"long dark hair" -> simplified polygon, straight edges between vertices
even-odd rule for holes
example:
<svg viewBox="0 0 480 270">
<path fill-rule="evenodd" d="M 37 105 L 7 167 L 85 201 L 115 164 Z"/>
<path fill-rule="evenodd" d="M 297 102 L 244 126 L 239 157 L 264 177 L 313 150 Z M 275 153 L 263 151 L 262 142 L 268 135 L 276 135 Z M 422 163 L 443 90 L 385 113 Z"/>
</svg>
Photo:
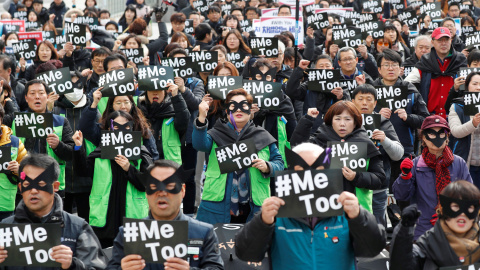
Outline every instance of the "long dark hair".
<svg viewBox="0 0 480 270">
<path fill-rule="evenodd" d="M 124 12 L 119 20 L 119 22 L 123 20 L 126 22 L 125 14 L 127 10 L 133 11 L 135 14 L 134 18 L 132 19 L 132 23 L 137 17 L 137 13 L 135 5 L 131 4 L 127 6 Z M 127 29 L 121 29 L 124 31 Z"/>
<path fill-rule="evenodd" d="M 480 72 L 476 71 L 478 72 L 472 72 L 466 77 L 465 86 L 465 90 L 468 91 L 468 88 L 471 81 L 473 77 L 473 76 L 478 75 L 480 75 Z"/>
<path fill-rule="evenodd" d="M 119 111 L 114 111 L 107 115 L 109 116 L 106 117 L 101 119 L 101 126 L 103 130 L 110 130 L 111 126 L 111 120 L 113 120 L 117 118 L 118 117 L 123 117 L 127 119 L 129 121 L 134 121 L 133 117 L 130 114 L 123 111 L 117 110 Z M 139 131 L 134 127 L 133 132 L 134 131 Z"/>
<path fill-rule="evenodd" d="M 237 21 L 237 27 L 234 29 L 236 29 L 240 32 L 242 32 L 242 30 L 240 26 L 240 23 L 238 19 L 235 15 L 227 15 L 224 20 L 223 22 L 223 26 L 227 26 L 227 22 L 228 20 L 232 20 L 232 19 Z"/>
<path fill-rule="evenodd" d="M 228 52 L 230 52 L 230 48 L 228 48 L 227 43 L 226 43 L 229 36 L 231 35 L 235 35 L 239 41 L 239 46 L 238 50 L 241 51 L 251 54 L 251 50 L 248 46 L 244 41 L 241 35 L 240 31 L 236 30 L 237 29 L 233 29 L 229 31 L 229 32 L 225 37 L 223 40 L 223 43 L 226 48 Z"/>
</svg>

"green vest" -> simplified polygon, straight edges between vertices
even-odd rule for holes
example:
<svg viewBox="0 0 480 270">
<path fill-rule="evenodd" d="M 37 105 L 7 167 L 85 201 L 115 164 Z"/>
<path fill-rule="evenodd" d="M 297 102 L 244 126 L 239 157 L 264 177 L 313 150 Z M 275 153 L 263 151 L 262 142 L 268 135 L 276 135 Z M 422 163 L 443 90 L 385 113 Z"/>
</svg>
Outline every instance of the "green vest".
<svg viewBox="0 0 480 270">
<path fill-rule="evenodd" d="M 284 167 L 288 169 L 287 162 L 285 155 L 285 146 L 291 149 L 290 141 L 289 143 L 287 140 L 286 125 L 281 119 L 281 117 L 277 117 L 277 121 L 278 139 L 278 143 L 279 151 L 281 155 L 284 162 Z"/>
<path fill-rule="evenodd" d="M 373 191 L 369 189 L 361 188 L 355 188 L 356 190 L 356 195 L 359 201 L 359 204 L 364 208 L 371 213 L 373 213 L 372 203 L 373 197 Z M 369 164 L 369 159 L 367 159 L 367 163 L 366 170 L 368 170 Z"/>
<path fill-rule="evenodd" d="M 66 162 L 58 157 L 54 152 L 52 148 L 48 146 L 48 143 L 46 143 L 47 154 L 58 162 L 60 168 L 60 172 L 58 180 L 60 183 L 59 191 L 60 189 L 60 191 L 65 189 L 65 170 Z M 59 126 L 55 126 L 53 127 L 54 133 L 58 136 L 60 141 L 62 141 L 63 128 L 63 124 Z M 16 136 L 15 125 L 15 121 L 13 121 L 12 126 L 12 134 Z M 23 137 L 19 137 L 17 136 L 23 144 L 24 142 L 25 144 L 25 138 Z"/>
<path fill-rule="evenodd" d="M 164 156 L 164 159 L 174 161 L 182 166 L 181 147 L 181 143 L 179 135 L 174 126 L 173 121 L 168 124 L 167 123 L 169 119 L 164 119 L 161 132 L 162 138 L 162 144 Z"/>
<path fill-rule="evenodd" d="M 14 211 L 15 207 L 15 199 L 17 191 L 17 185 L 11 183 L 7 177 L 8 176 L 4 173 L 0 173 L 0 212 L 7 212 Z M 17 159 L 18 151 L 18 147 L 13 147 L 12 145 L 11 150 L 11 157 L 12 161 Z"/>
<path fill-rule="evenodd" d="M 218 162 L 215 151 L 217 145 L 214 141 L 209 158 L 208 165 L 205 175 L 204 192 L 203 190 L 202 200 L 218 202 L 224 200 L 225 195 L 226 183 L 228 174 L 221 174 L 220 171 Z M 251 196 L 255 205 L 261 206 L 266 198 L 270 197 L 270 178 L 264 178 L 258 169 L 252 167 L 248 168 L 250 179 Z M 267 161 L 270 159 L 269 147 L 265 146 L 258 154 L 259 159 Z"/>
<path fill-rule="evenodd" d="M 102 97 L 99 102 L 97 106 L 98 111 L 103 115 L 104 110 L 105 111 L 108 101 L 109 98 L 107 97 Z M 138 102 L 138 96 L 133 96 L 134 102 L 136 105 Z"/>
<path fill-rule="evenodd" d="M 89 221 L 91 226 L 100 227 L 104 227 L 106 224 L 107 213 L 112 181 L 111 161 L 106 159 L 96 158 L 95 163 L 92 188 L 89 200 L 90 208 Z M 129 182 L 127 183 L 126 198 L 126 217 L 140 219 L 147 216 L 149 208 L 145 193 L 138 190 Z M 141 161 L 136 167 L 139 170 Z"/>
</svg>

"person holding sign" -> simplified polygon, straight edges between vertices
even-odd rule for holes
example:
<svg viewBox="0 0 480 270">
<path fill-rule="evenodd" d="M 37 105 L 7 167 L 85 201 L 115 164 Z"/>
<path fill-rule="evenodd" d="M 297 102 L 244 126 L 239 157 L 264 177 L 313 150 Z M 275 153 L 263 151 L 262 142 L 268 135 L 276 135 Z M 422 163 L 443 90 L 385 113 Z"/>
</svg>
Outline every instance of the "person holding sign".
<svg viewBox="0 0 480 270">
<path fill-rule="evenodd" d="M 349 192 L 343 191 L 336 201 L 343 206 L 344 215 L 329 217 L 311 217 L 299 218 L 277 217 L 278 212 L 282 207 L 286 207 L 285 201 L 277 197 L 270 197 L 264 201 L 260 212 L 238 232 L 235 238 L 235 251 L 238 258 L 247 261 L 259 262 L 264 258 L 267 251 L 273 269 L 279 270 L 290 269 L 309 269 L 313 267 L 317 269 L 356 269 L 356 257 L 374 257 L 383 249 L 386 243 L 385 229 L 376 223 L 375 217 L 360 205 L 356 196 Z M 324 168 L 319 166 L 318 158 L 324 159 L 324 149 L 316 144 L 304 143 L 294 147 L 293 151 L 298 155 L 298 160 L 287 159 L 290 169 L 312 171 Z M 328 179 L 328 182 L 339 181 L 341 179 Z"/>
<path fill-rule="evenodd" d="M 23 199 L 16 208 L 15 215 L 6 219 L 2 220 L 2 223 L 9 224 L 14 224 L 23 223 L 34 224 L 38 223 L 45 224 L 62 224 L 61 237 L 62 241 L 61 244 L 52 248 L 49 256 L 54 260 L 60 264 L 61 269 L 104 269 L 107 264 L 107 258 L 101 249 L 100 244 L 92 229 L 88 223 L 82 219 L 66 212 L 62 208 L 62 199 L 57 193 L 61 184 L 57 181 L 60 174 L 60 168 L 55 159 L 49 156 L 41 154 L 34 154 L 25 157 L 20 166 L 19 171 L 21 172 L 18 187 Z M 8 257 L 8 248 L 0 247 L 0 267 L 5 270 L 12 269 L 19 269 L 16 267 L 10 267 L 2 265 Z M 59 269 L 58 268 L 43 268 L 46 269 Z M 22 258 L 14 258 L 18 260 L 22 260 Z M 34 237 L 38 239 L 38 234 Z M 31 258 L 34 256 L 32 251 Z"/>
<path fill-rule="evenodd" d="M 480 192 L 476 186 L 466 181 L 461 180 L 448 184 L 439 195 L 439 206 L 437 210 L 439 218 L 433 227 L 414 241 L 413 229 L 419 216 L 424 216 L 423 212 L 419 211 L 416 204 L 411 205 L 404 209 L 402 213 L 401 224 L 396 226 L 390 251 L 390 269 L 394 270 L 407 269 L 478 269 L 480 260 L 480 254 L 478 234 L 479 226 Z"/>
<path fill-rule="evenodd" d="M 19 79 L 24 79 L 28 81 L 35 79 L 35 71 L 39 65 L 48 61 L 52 59 L 58 60 L 59 59 L 57 51 L 53 45 L 53 44 L 48 41 L 43 41 L 38 44 L 35 54 L 34 64 L 25 69 L 26 68 L 22 65 L 20 72 L 18 76 Z"/>
<path fill-rule="evenodd" d="M 188 221 L 188 235 L 189 241 L 188 254 L 186 260 L 180 258 L 172 257 L 168 258 L 164 264 L 157 264 L 146 262 L 142 257 L 143 254 L 125 254 L 125 241 L 126 229 L 121 227 L 114 243 L 112 257 L 108 265 L 107 270 L 117 270 L 156 269 L 194 269 L 223 270 L 223 264 L 218 247 L 218 240 L 212 225 L 200 222 L 184 214 L 180 208 L 182 201 L 185 195 L 185 186 L 183 182 L 191 172 L 185 170 L 178 164 L 172 161 L 166 160 L 157 160 L 148 168 L 142 179 L 145 186 L 150 211 L 149 211 L 147 219 L 162 221 Z M 159 257 L 161 253 L 157 252 Z"/>
<path fill-rule="evenodd" d="M 465 162 L 461 157 L 454 155 L 448 145 L 450 129 L 446 120 L 442 116 L 434 115 L 426 118 L 422 124 L 420 136 L 423 148 L 422 154 L 413 160 L 407 158 L 403 160 L 400 166 L 401 173 L 393 185 L 393 192 L 396 199 L 402 201 L 415 200 L 422 215 L 418 220 L 415 230 L 415 240 L 428 230 L 431 229 L 437 218 L 436 210 L 438 209 L 438 196 L 449 183 L 460 180 L 465 180 L 472 182 L 471 177 Z"/>
<path fill-rule="evenodd" d="M 377 68 L 373 58 L 368 57 L 366 63 L 364 70 L 360 70 L 357 68 L 358 58 L 357 54 L 354 48 L 348 47 L 342 47 L 338 52 L 336 58 L 337 64 L 340 68 L 343 79 L 348 80 L 356 80 L 357 85 L 361 85 L 365 83 L 372 84 L 373 80 L 372 76 L 367 73 L 366 70 L 373 74 L 377 77 Z"/>
<path fill-rule="evenodd" d="M 144 218 L 148 212 L 148 208 L 145 196 L 145 188 L 138 177 L 138 172 L 144 172 L 152 162 L 151 155 L 145 147 L 141 146 L 140 160 L 128 160 L 125 155 L 118 154 L 114 160 L 101 159 L 102 146 L 99 146 L 87 156 L 83 144 L 83 135 L 81 131 L 77 131 L 73 137 L 75 141 L 74 164 L 75 173 L 80 176 L 93 178 L 92 188 L 90 196 L 90 213 L 89 218 L 90 224 L 99 238 L 103 248 L 111 246 L 120 226 L 122 221 L 122 217 L 135 218 Z M 134 118 L 124 111 L 114 111 L 102 120 L 102 129 L 108 131 L 120 130 L 125 132 L 132 131 L 139 131 L 134 126 Z M 102 137 L 102 144 L 111 144 L 118 143 L 111 138 L 108 133 L 104 133 Z"/>
<path fill-rule="evenodd" d="M 199 151 L 210 152 L 202 200 L 197 213 L 197 219 L 211 224 L 237 222 L 243 223 L 252 218 L 254 213 L 259 210 L 264 200 L 270 196 L 270 177 L 274 175 L 275 171 L 282 170 L 284 166 L 283 160 L 275 143 L 276 141 L 265 129 L 254 125 L 250 118 L 253 97 L 243 89 L 237 89 L 228 93 L 225 101 L 227 121 L 218 119 L 213 128 L 207 132 L 208 122 L 206 118 L 209 110 L 209 102 L 203 101 L 199 106 L 199 116 L 195 121 L 193 136 L 193 147 Z M 218 156 L 215 149 L 248 139 L 253 139 L 255 146 L 256 158 L 242 156 L 240 152 L 229 153 L 237 155 L 236 160 L 242 165 L 239 170 L 229 173 L 221 173 L 219 163 L 226 161 L 228 158 L 225 152 Z M 241 148 L 243 153 L 249 149 Z"/>
<path fill-rule="evenodd" d="M 338 142 L 365 143 L 367 146 L 367 159 L 368 167 L 366 171 L 360 172 L 355 171 L 351 167 L 352 162 L 345 162 L 342 171 L 343 176 L 344 190 L 356 194 L 360 201 L 361 205 L 372 212 L 372 190 L 380 189 L 385 182 L 386 178 L 383 168 L 383 163 L 380 152 L 369 138 L 366 131 L 362 127 L 362 117 L 359 111 L 351 101 L 339 101 L 331 106 L 325 115 L 324 122 L 312 136 L 311 129 L 316 118 L 319 114 L 316 108 L 310 108 L 306 116 L 302 117 L 297 126 L 292 136 L 291 143 L 293 147 L 303 142 L 311 142 L 326 148 L 328 142 Z"/>
<path fill-rule="evenodd" d="M 480 132 L 479 128 L 480 122 L 480 113 L 476 113 L 475 115 L 469 115 L 465 114 L 464 109 L 465 103 L 464 98 L 460 97 L 461 98 L 454 99 L 454 101 L 450 108 L 450 112 L 448 118 L 450 127 L 452 134 L 451 140 L 449 146 L 452 150 L 454 154 L 461 156 L 466 162 L 470 172 L 474 184 L 478 187 L 480 187 L 480 154 L 478 145 L 480 142 L 480 138 L 478 135 Z M 471 72 L 466 79 L 466 90 L 469 92 L 480 92 L 480 72 Z"/>
</svg>

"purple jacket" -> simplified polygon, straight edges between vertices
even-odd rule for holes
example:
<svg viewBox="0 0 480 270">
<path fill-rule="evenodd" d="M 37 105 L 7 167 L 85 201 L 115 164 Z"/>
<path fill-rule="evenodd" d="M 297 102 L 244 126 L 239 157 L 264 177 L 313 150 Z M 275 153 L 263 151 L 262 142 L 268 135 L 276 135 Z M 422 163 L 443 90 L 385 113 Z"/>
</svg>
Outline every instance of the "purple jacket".
<svg viewBox="0 0 480 270">
<path fill-rule="evenodd" d="M 435 209 L 438 203 L 436 192 L 435 179 L 435 171 L 427 166 L 422 156 L 419 156 L 413 160 L 414 165 L 411 171 L 412 173 L 412 178 L 408 180 L 404 180 L 399 176 L 393 184 L 393 190 L 394 196 L 397 200 L 406 201 L 410 200 L 412 203 L 416 203 L 422 214 L 418 220 L 414 236 L 415 240 L 425 232 L 433 227 L 430 221 L 435 213 Z M 454 161 L 448 168 L 450 172 L 451 181 L 464 180 L 471 182 L 472 181 L 466 162 L 460 157 L 454 154 Z"/>
</svg>

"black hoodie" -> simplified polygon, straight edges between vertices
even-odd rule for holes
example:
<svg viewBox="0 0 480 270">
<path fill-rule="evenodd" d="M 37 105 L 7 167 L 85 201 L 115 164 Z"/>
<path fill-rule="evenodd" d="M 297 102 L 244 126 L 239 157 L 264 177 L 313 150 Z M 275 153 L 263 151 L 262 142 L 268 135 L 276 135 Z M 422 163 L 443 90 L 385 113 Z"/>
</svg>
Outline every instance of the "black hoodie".
<svg viewBox="0 0 480 270">
<path fill-rule="evenodd" d="M 54 23 L 55 27 L 58 28 L 62 28 L 63 24 L 64 17 L 65 13 L 69 10 L 68 6 L 67 8 L 64 1 L 63 1 L 59 4 L 61 5 L 56 5 L 55 2 L 52 2 L 48 11 L 50 15 L 51 14 L 55 14 Z"/>
</svg>

